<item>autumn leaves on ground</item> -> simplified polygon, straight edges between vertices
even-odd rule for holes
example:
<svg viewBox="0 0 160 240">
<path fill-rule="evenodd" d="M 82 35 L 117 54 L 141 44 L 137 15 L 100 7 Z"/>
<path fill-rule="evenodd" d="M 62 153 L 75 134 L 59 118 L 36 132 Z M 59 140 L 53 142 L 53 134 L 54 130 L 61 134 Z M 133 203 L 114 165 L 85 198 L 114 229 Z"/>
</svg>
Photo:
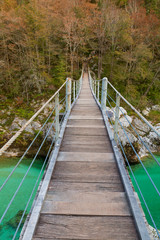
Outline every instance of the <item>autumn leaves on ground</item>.
<svg viewBox="0 0 160 240">
<path fill-rule="evenodd" d="M 159 82 L 160 73 L 160 0 L 71 0 L 0 0 L 0 89 L 1 107 L 5 109 L 7 104 L 20 107 L 34 99 L 47 97 L 52 94 L 64 81 L 66 76 L 79 77 L 83 62 L 88 62 L 91 69 L 99 78 L 106 76 L 125 97 L 135 106 L 142 108 L 158 103 L 160 100 L 160 80 Z"/>
</svg>

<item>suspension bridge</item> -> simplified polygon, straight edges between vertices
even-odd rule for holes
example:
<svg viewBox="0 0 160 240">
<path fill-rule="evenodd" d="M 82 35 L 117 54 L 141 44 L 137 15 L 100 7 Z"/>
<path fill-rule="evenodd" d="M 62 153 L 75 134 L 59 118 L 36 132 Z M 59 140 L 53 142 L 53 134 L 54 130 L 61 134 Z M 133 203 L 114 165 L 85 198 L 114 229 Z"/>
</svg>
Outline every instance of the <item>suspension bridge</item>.
<svg viewBox="0 0 160 240">
<path fill-rule="evenodd" d="M 0 191 L 6 187 L 16 168 L 20 165 L 22 160 L 39 136 L 42 130 L 49 119 L 53 120 L 27 171 L 8 204 L 2 216 L 0 216 L 0 224 L 4 221 L 5 217 L 35 160 L 39 153 L 51 130 L 54 130 L 55 134 L 51 142 L 42 167 L 24 208 L 23 213 L 16 227 L 15 232 L 11 239 L 17 239 L 17 233 L 21 228 L 28 207 L 31 201 L 33 194 L 38 186 L 38 182 L 43 170 L 45 169 L 44 175 L 40 184 L 30 212 L 23 226 L 20 237 L 21 240 L 60 239 L 140 239 L 146 240 L 150 239 L 143 213 L 132 186 L 130 182 L 124 162 L 125 159 L 133 176 L 134 174 L 126 155 L 118 134 L 118 127 L 122 128 L 131 146 L 157 194 L 160 196 L 159 191 L 140 158 L 128 136 L 119 118 L 120 110 L 128 122 L 129 121 L 120 107 L 120 100 L 122 100 L 151 128 L 154 133 L 160 137 L 158 132 L 154 128 L 112 85 L 107 78 L 100 80 L 93 80 L 90 72 L 86 73 L 82 73 L 80 79 L 76 81 L 69 78 L 66 81 L 61 87 L 39 110 L 4 146 L 0 151 L 1 156 L 7 150 L 26 128 L 45 108 L 50 101 L 55 101 L 55 106 L 39 131 L 18 162 L 0 188 Z M 135 179 L 140 194 L 159 238 L 160 236 L 156 224 L 138 183 Z M 144 146 L 150 153 L 159 166 L 159 163 L 156 158 L 138 133 L 136 132 L 140 140 Z M 107 103 L 113 110 L 115 114 L 114 123 L 106 109 Z M 116 95 L 115 101 L 109 94 L 109 86 Z M 64 87 L 66 92 L 64 97 L 60 98 L 62 90 L 64 93 Z M 60 117 L 61 110 L 65 111 Z M 130 122 L 130 126 L 135 130 Z M 114 102 L 115 108 L 112 107 Z"/>
</svg>

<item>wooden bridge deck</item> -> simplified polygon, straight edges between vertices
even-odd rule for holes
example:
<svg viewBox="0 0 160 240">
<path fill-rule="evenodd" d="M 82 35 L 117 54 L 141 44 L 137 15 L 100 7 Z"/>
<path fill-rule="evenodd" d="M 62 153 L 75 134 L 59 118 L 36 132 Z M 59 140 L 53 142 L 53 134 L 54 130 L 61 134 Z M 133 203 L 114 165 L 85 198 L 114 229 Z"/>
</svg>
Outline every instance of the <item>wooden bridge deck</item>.
<svg viewBox="0 0 160 240">
<path fill-rule="evenodd" d="M 90 91 L 87 74 L 85 75 L 80 96 L 70 115 L 56 164 L 45 200 L 41 212 L 34 236 L 33 240 L 62 239 L 108 239 L 106 240 L 114 239 L 123 240 L 138 239 L 138 237 L 131 212 L 127 200 L 120 176 L 115 160 L 110 142 L 102 117 L 101 113 Z"/>
</svg>

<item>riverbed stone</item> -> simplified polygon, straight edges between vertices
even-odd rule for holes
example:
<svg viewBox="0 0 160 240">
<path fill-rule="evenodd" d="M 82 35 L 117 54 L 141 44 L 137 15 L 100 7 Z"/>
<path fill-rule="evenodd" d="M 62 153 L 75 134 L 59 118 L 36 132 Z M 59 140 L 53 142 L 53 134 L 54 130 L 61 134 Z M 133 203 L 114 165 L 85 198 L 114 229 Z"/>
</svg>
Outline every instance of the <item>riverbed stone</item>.
<svg viewBox="0 0 160 240">
<path fill-rule="evenodd" d="M 113 118 L 114 114 L 112 110 L 110 109 L 112 108 L 106 107 L 106 114 L 109 118 Z"/>
<path fill-rule="evenodd" d="M 123 127 L 129 127 L 130 125 L 131 122 L 132 124 L 132 117 L 131 117 L 127 115 L 126 114 L 124 118 L 124 116 L 120 118 L 120 121 Z M 128 118 L 128 122 L 127 120 Z"/>
<path fill-rule="evenodd" d="M 145 108 L 142 112 L 143 115 L 148 116 L 150 111 L 147 111 Z"/>
<path fill-rule="evenodd" d="M 123 146 L 124 146 L 129 143 L 129 145 L 131 141 L 131 143 L 138 141 L 136 140 L 138 140 L 132 133 L 127 130 L 129 129 L 124 128 L 126 132 L 126 135 L 123 130 L 124 129 L 120 129 L 119 132 L 119 136 Z M 129 138 L 129 140 L 127 139 Z M 127 137 L 128 135 L 128 138 Z M 129 141 L 130 140 L 130 142 Z"/>
<path fill-rule="evenodd" d="M 52 127 L 51 126 L 52 124 L 53 123 L 50 123 L 46 124 L 43 130 L 43 137 L 45 137 L 47 133 L 48 133 L 47 139 L 48 141 L 52 141 L 53 138 L 55 134 L 55 130 L 53 126 Z M 50 132 L 48 134 L 49 129 L 50 129 L 50 126 L 51 128 Z"/>
<path fill-rule="evenodd" d="M 140 120 L 141 119 L 135 118 L 134 117 L 133 124 L 135 127 L 138 133 L 143 136 L 144 135 L 150 131 L 150 127 L 145 123 Z"/>
<path fill-rule="evenodd" d="M 156 111 L 160 111 L 160 105 L 154 105 L 153 107 L 152 105 L 152 110 Z"/>
<path fill-rule="evenodd" d="M 34 131 L 35 129 L 36 131 L 40 129 L 41 128 L 41 124 L 38 122 L 32 122 L 31 125 Z"/>
</svg>

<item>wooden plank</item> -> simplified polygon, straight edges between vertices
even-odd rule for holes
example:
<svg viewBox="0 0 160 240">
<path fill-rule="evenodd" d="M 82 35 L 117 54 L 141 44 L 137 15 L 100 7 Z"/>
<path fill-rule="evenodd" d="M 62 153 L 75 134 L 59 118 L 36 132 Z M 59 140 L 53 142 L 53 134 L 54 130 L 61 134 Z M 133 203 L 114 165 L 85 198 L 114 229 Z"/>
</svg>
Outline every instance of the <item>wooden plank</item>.
<svg viewBox="0 0 160 240">
<path fill-rule="evenodd" d="M 81 142 L 78 138 L 74 141 L 69 141 L 68 139 L 64 140 L 61 146 L 69 146 L 69 148 L 73 146 L 72 145 L 82 146 L 83 148 L 83 145 L 91 147 L 103 148 L 112 149 L 109 141 L 106 140 L 105 142 L 100 141 L 93 139 L 93 143 L 91 143 L 85 140 L 86 141 L 81 140 Z M 112 150 L 111 151 L 112 153 Z"/>
<path fill-rule="evenodd" d="M 73 200 L 67 201 L 53 201 L 45 200 L 45 201 L 42 208 L 41 213 L 46 214 L 54 214 L 73 215 L 77 215 L 102 216 L 111 216 L 115 215 L 116 216 L 131 216 L 128 205 L 125 201 L 125 197 L 123 201 L 118 203 L 116 202 L 108 202 L 110 203 L 105 202 L 101 202 L 99 198 L 97 197 L 96 201 L 92 201 L 91 197 L 83 201 L 82 202 L 80 198 L 79 201 L 71 201 Z"/>
<path fill-rule="evenodd" d="M 117 183 L 79 183 L 59 181 L 52 180 L 50 183 L 48 191 L 48 193 L 56 191 L 63 192 L 68 191 L 70 190 L 79 192 L 84 193 L 89 191 L 90 192 L 98 192 L 96 193 L 103 192 L 112 192 L 110 191 L 119 192 L 124 192 L 124 190 L 123 186 L 121 182 Z"/>
<path fill-rule="evenodd" d="M 132 217 L 118 217 L 120 216 L 114 217 L 113 216 L 107 217 L 96 217 L 72 216 L 50 215 L 42 214 L 40 218 L 39 225 L 36 230 L 35 234 L 35 238 L 48 239 L 81 239 L 85 240 L 90 239 L 95 240 L 99 239 L 104 240 L 125 240 L 123 239 L 130 240 L 137 240 L 138 238 L 134 225 Z"/>
<path fill-rule="evenodd" d="M 82 144 L 75 144 L 71 145 L 67 144 L 62 144 L 60 150 L 60 151 L 69 152 L 76 152 L 78 154 L 80 152 L 86 152 L 90 153 L 88 152 L 101 153 L 107 153 L 111 152 L 112 154 L 112 149 L 110 145 L 102 146 L 103 145 L 96 146 L 98 145 Z"/>
<path fill-rule="evenodd" d="M 77 111 L 72 112 L 72 117 L 75 116 L 85 117 L 85 119 L 87 119 L 91 116 L 95 118 L 96 117 L 101 117 L 101 114 L 98 112 L 91 111 L 93 112 L 89 111 L 91 112 L 87 111 L 89 112 L 85 111 L 87 112 L 82 111 L 82 112 L 75 110 Z"/>
<path fill-rule="evenodd" d="M 81 120 L 77 119 L 71 119 L 66 123 L 69 125 L 77 126 L 76 125 L 82 126 L 89 125 L 91 126 L 96 125 L 97 127 L 102 126 L 104 126 L 104 123 L 102 119 L 89 119 L 91 120 L 85 119 Z"/>
<path fill-rule="evenodd" d="M 64 142 L 67 141 L 77 141 L 77 140 L 82 142 L 83 144 L 83 141 L 86 141 L 90 143 L 90 144 L 94 144 L 95 142 L 99 142 L 103 143 L 101 142 L 107 142 L 107 144 L 109 140 L 108 136 L 106 136 L 102 135 L 97 137 L 98 136 L 89 136 L 79 135 L 77 138 L 77 135 L 68 135 L 64 134 L 63 142 L 64 140 Z"/>
<path fill-rule="evenodd" d="M 67 137 L 67 135 L 64 141 L 63 140 L 63 145 L 71 145 L 69 146 L 74 145 L 88 145 L 89 143 L 86 138 L 86 140 L 84 139 L 83 141 L 83 138 L 80 142 L 79 138 L 77 138 L 74 140 L 69 140 Z M 90 145 L 95 146 L 95 147 L 98 146 L 106 146 L 106 147 L 110 146 L 110 141 L 108 140 L 104 141 L 106 142 L 99 140 L 98 140 L 93 137 L 93 138 L 90 143 Z M 70 137 L 69 135 L 68 137 Z"/>
<path fill-rule="evenodd" d="M 52 175 L 52 179 L 67 181 L 82 182 L 105 182 L 112 183 L 110 182 L 116 183 L 121 181 L 119 173 L 117 168 L 116 163 L 110 162 L 92 162 L 92 164 L 89 162 L 68 162 L 70 161 L 64 162 L 58 161 L 55 166 L 55 170 Z"/>
<path fill-rule="evenodd" d="M 76 106 L 79 106 L 77 107 L 81 106 L 86 107 L 87 106 L 88 107 L 93 106 L 97 107 L 97 105 L 94 100 L 90 100 L 92 99 L 86 101 L 86 100 L 81 99 L 76 102 Z"/>
<path fill-rule="evenodd" d="M 77 128 L 79 127 L 76 128 L 66 127 L 65 134 L 68 135 L 82 135 L 89 136 L 87 135 L 92 136 L 107 136 L 107 133 L 106 129 L 102 128 L 96 128 L 98 129 L 94 128 L 84 128 L 86 127 L 82 128 L 81 127 Z"/>
<path fill-rule="evenodd" d="M 83 162 L 88 161 L 88 162 L 92 161 L 101 162 L 99 161 L 106 162 L 115 162 L 114 156 L 113 153 L 92 153 L 94 152 L 88 153 L 83 153 L 83 152 L 76 154 L 78 153 L 72 152 L 59 152 L 58 158 L 57 161 L 85 161 Z"/>
<path fill-rule="evenodd" d="M 74 111 L 75 109 L 78 110 L 82 110 L 83 108 L 84 111 L 89 110 L 99 111 L 99 109 L 97 105 L 95 104 L 96 105 L 92 104 L 89 105 L 85 104 L 86 105 L 82 104 L 84 105 L 78 104 L 76 104 L 73 108 Z"/>
<path fill-rule="evenodd" d="M 84 128 L 82 129 L 87 128 L 88 129 L 89 128 L 93 128 L 100 129 L 100 128 L 105 130 L 106 132 L 106 130 L 105 126 L 101 125 L 100 126 L 94 125 L 90 126 L 92 125 L 82 125 L 84 126 L 78 125 L 71 125 L 67 124 L 66 127 L 70 128 L 68 127 L 73 128 L 82 128 L 80 129 Z"/>
<path fill-rule="evenodd" d="M 68 118 L 71 119 L 76 119 L 81 120 L 88 119 L 86 120 L 95 119 L 99 119 L 103 120 L 102 116 L 95 116 L 89 115 L 91 116 L 82 115 L 78 115 L 78 114 L 75 116 L 72 115 Z"/>
<path fill-rule="evenodd" d="M 94 204 L 96 208 L 98 204 L 99 205 L 101 205 L 103 203 L 116 203 L 119 208 L 119 204 L 124 203 L 128 212 L 129 216 L 130 214 L 129 208 L 127 208 L 128 204 L 127 203 L 126 196 L 124 192 L 107 192 L 99 191 L 101 192 L 96 192 L 90 191 L 92 192 L 86 191 L 88 192 L 72 191 L 74 190 L 62 191 L 64 192 L 57 190 L 59 191 L 48 191 L 45 201 L 51 201 L 54 205 L 54 202 L 65 202 L 63 203 L 78 202 L 85 203 L 86 201 L 86 205 L 90 204 Z"/>
<path fill-rule="evenodd" d="M 81 112 L 79 113 L 83 112 L 87 113 L 88 112 L 99 113 L 101 115 L 99 108 L 95 106 L 96 107 L 91 106 L 93 107 L 85 107 L 81 106 L 83 107 L 77 106 L 75 106 L 72 111 L 71 113 L 73 114 L 75 112 Z"/>
</svg>

